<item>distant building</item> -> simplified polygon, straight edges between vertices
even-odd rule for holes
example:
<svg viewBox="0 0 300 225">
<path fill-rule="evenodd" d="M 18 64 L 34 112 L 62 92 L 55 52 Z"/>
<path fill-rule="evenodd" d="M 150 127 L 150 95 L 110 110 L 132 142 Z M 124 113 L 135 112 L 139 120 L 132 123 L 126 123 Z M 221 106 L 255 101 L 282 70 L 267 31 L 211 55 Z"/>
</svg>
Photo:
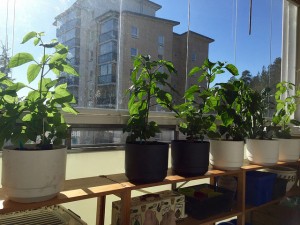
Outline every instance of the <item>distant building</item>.
<svg viewBox="0 0 300 225">
<path fill-rule="evenodd" d="M 209 43 L 213 42 L 214 40 L 193 32 L 187 32 L 183 34 L 177 34 L 173 32 L 173 27 L 179 24 L 178 22 L 156 17 L 156 13 L 162 6 L 148 0 L 128 0 L 122 4 L 121 17 L 120 16 L 120 0 L 113 0 L 109 1 L 105 0 L 77 0 L 70 8 L 56 17 L 54 23 L 57 27 L 57 36 L 58 40 L 69 47 L 69 58 L 71 63 L 81 75 L 80 77 L 69 77 L 66 73 L 65 78 L 68 83 L 69 88 L 76 98 L 79 107 L 115 108 L 120 109 L 127 108 L 127 101 L 125 95 L 125 90 L 130 86 L 130 73 L 132 69 L 132 61 L 133 57 L 139 54 L 145 54 L 150 55 L 154 59 L 165 59 L 173 62 L 175 67 L 178 71 L 178 76 L 172 78 L 171 82 L 174 88 L 182 95 L 185 87 L 186 63 L 188 70 L 197 65 L 201 65 L 204 59 L 208 57 L 208 51 Z M 187 35 L 189 35 L 189 54 L 187 54 Z"/>
</svg>

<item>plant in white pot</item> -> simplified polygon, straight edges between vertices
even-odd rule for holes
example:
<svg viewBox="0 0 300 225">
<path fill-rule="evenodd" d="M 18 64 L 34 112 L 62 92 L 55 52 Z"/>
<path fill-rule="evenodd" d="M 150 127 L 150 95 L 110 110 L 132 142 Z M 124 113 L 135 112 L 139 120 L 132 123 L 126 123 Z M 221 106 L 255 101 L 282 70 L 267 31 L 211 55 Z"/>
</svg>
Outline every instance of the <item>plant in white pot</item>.
<svg viewBox="0 0 300 225">
<path fill-rule="evenodd" d="M 61 83 L 60 72 L 78 76 L 78 74 L 67 62 L 68 48 L 54 40 L 47 44 L 43 41 L 43 33 L 31 32 L 23 37 L 22 45 L 33 38 L 34 46 L 42 48 L 42 53 L 41 57 L 38 61 L 29 53 L 19 53 L 13 56 L 8 64 L 10 68 L 18 67 L 24 64 L 30 63 L 27 70 L 27 78 L 28 84 L 13 81 L 9 79 L 3 74 L 0 75 L 0 108 L 1 112 L 0 121 L 0 145 L 3 146 L 6 141 L 10 141 L 14 145 L 3 148 L 2 159 L 2 186 L 8 198 L 15 201 L 22 202 L 34 202 L 46 200 L 55 196 L 60 192 L 63 187 L 65 178 L 66 160 L 66 148 L 61 145 L 62 139 L 66 138 L 68 126 L 61 111 L 77 114 L 77 111 L 70 105 L 76 102 L 73 95 L 68 92 L 66 83 Z M 17 96 L 22 94 L 21 90 L 27 89 L 29 89 L 27 96 Z M 57 75 L 58 78 L 50 78 L 52 72 Z M 28 141 L 33 144 L 27 145 Z"/>
<path fill-rule="evenodd" d="M 186 135 L 186 140 L 172 140 L 171 145 L 172 167 L 175 173 L 185 176 L 191 176 L 202 175 L 207 172 L 209 164 L 209 147 L 210 145 L 208 141 L 204 140 L 208 136 L 216 131 L 214 108 L 217 103 L 217 97 L 214 93 L 214 87 L 211 87 L 212 83 L 217 75 L 224 73 L 224 69 L 232 74 L 237 74 L 237 69 L 233 65 L 220 62 L 213 63 L 207 58 L 200 67 L 195 67 L 190 71 L 189 76 L 193 76 L 198 73 L 200 73 L 197 84 L 193 85 L 188 89 L 186 91 L 184 96 L 185 102 L 175 108 L 176 115 L 180 119 L 179 130 L 182 134 Z"/>
<path fill-rule="evenodd" d="M 215 94 L 218 98 L 217 104 L 215 108 L 217 115 L 217 119 L 218 127 L 216 136 L 219 138 L 210 139 L 210 162 L 214 168 L 229 170 L 239 169 L 243 165 L 244 159 L 244 142 L 247 135 L 247 127 L 245 114 L 247 111 L 246 106 L 248 106 L 250 102 L 249 94 L 250 88 L 241 80 L 236 80 L 231 83 L 220 83 L 216 84 L 218 87 Z"/>
<path fill-rule="evenodd" d="M 278 140 L 273 138 L 274 132 L 271 126 L 271 121 L 266 115 L 269 109 L 272 109 L 272 103 L 269 101 L 270 97 L 270 91 L 271 89 L 267 87 L 260 92 L 252 90 L 250 94 L 251 101 L 250 101 L 248 106 L 246 106 L 247 111 L 246 115 L 247 135 L 248 139 L 246 139 L 246 154 L 248 159 L 250 163 L 261 165 L 273 165 L 278 162 L 279 152 Z"/>
<path fill-rule="evenodd" d="M 125 173 L 130 182 L 137 183 L 148 183 L 161 181 L 166 177 L 168 168 L 168 153 L 169 145 L 170 144 L 151 140 L 160 131 L 157 122 L 148 120 L 151 108 L 158 105 L 167 109 L 172 109 L 172 97 L 168 89 L 175 91 L 168 82 L 170 75 L 176 72 L 171 62 L 163 60 L 151 60 L 149 56 L 138 55 L 134 61 L 134 68 L 131 75 L 131 79 L 132 85 L 128 91 L 130 97 L 128 102 L 129 118 L 127 125 L 123 130 L 124 132 L 128 132 L 125 148 Z"/>
<path fill-rule="evenodd" d="M 275 127 L 277 128 L 275 134 L 279 141 L 279 161 L 296 161 L 299 159 L 300 149 L 300 139 L 292 139 L 291 130 L 291 126 L 294 125 L 300 126 L 300 122 L 292 118 L 297 108 L 297 106 L 300 96 L 300 90 L 297 90 L 294 84 L 290 82 L 282 81 L 276 85 L 276 91 L 275 95 L 276 105 L 276 110 L 273 116 L 272 121 Z"/>
</svg>

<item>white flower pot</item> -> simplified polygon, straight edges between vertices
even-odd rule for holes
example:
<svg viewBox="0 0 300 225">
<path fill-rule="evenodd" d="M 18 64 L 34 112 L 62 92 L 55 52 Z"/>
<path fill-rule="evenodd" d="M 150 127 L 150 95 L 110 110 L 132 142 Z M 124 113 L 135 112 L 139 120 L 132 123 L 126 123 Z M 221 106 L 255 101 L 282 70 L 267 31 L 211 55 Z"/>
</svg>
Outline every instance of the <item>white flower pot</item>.
<svg viewBox="0 0 300 225">
<path fill-rule="evenodd" d="M 210 140 L 210 162 L 213 167 L 218 169 L 227 170 L 236 170 L 240 168 L 243 164 L 244 160 L 244 142 L 242 141 L 235 141 L 215 140 Z"/>
<path fill-rule="evenodd" d="M 279 161 L 290 162 L 296 161 L 299 159 L 300 149 L 300 140 L 298 139 L 279 139 Z"/>
<path fill-rule="evenodd" d="M 11 200 L 24 203 L 44 201 L 54 197 L 62 190 L 65 179 L 67 148 L 62 149 L 48 150 L 15 150 L 3 149 L 2 158 L 2 187 L 7 197 Z"/>
<path fill-rule="evenodd" d="M 277 164 L 279 156 L 279 147 L 278 140 L 267 140 L 251 139 L 247 139 L 246 142 L 246 154 L 248 159 L 250 163 L 255 164 L 267 166 L 269 165 L 273 165 Z"/>
<path fill-rule="evenodd" d="M 297 179 L 297 170 L 293 168 L 281 166 L 275 166 L 273 167 L 264 169 L 266 170 L 266 171 L 277 174 L 277 177 L 282 178 L 288 180 L 286 188 L 286 192 L 287 192 L 294 186 Z"/>
</svg>

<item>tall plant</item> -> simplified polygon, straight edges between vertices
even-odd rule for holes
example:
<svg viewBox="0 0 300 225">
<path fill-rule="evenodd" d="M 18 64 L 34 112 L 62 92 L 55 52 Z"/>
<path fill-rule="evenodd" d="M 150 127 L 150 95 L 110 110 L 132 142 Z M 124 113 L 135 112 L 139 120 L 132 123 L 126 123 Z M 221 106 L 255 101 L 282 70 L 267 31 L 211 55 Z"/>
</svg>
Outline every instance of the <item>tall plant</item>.
<svg viewBox="0 0 300 225">
<path fill-rule="evenodd" d="M 191 87 L 187 89 L 184 95 L 185 103 L 182 104 L 176 107 L 177 117 L 181 119 L 179 126 L 179 131 L 186 135 L 188 140 L 195 141 L 204 139 L 206 135 L 210 135 L 215 134 L 217 128 L 215 122 L 216 117 L 213 113 L 218 101 L 218 96 L 215 95 L 215 88 L 211 86 L 217 75 L 222 74 L 226 71 L 233 75 L 238 75 L 238 70 L 234 65 L 221 62 L 212 62 L 207 58 L 200 67 L 195 67 L 189 72 L 189 76 L 194 76 L 195 74 L 200 73 L 197 80 L 197 84 L 192 85 Z"/>
<path fill-rule="evenodd" d="M 30 63 L 27 69 L 27 78 L 28 84 L 20 82 L 14 82 L 10 80 L 2 73 L 0 75 L 0 81 L 1 87 L 7 86 L 0 89 L 0 108 L 1 112 L 0 121 L 0 147 L 5 141 L 10 140 L 21 148 L 29 140 L 37 143 L 40 148 L 52 148 L 52 144 L 59 143 L 66 137 L 68 126 L 61 111 L 69 113 L 78 114 L 72 105 L 76 102 L 74 96 L 68 91 L 66 83 L 61 83 L 61 77 L 59 76 L 61 72 L 78 76 L 76 71 L 67 61 L 68 48 L 54 39 L 49 43 L 44 43 L 43 39 L 44 33 L 30 32 L 23 37 L 22 45 L 32 39 L 34 46 L 41 48 L 42 55 L 40 59 L 35 59 L 32 54 L 26 52 L 18 53 L 11 58 L 8 67 L 13 68 L 18 67 L 24 64 Z M 26 88 L 29 89 L 27 96 L 18 96 L 21 90 Z M 59 77 L 53 79 L 49 76 L 51 71 Z"/>
<path fill-rule="evenodd" d="M 149 121 L 149 114 L 152 107 L 159 105 L 167 109 L 172 109 L 172 96 L 166 89 L 168 88 L 174 90 L 168 81 L 170 75 L 176 72 L 172 63 L 164 60 L 151 60 L 149 55 L 145 56 L 139 55 L 134 59 L 134 68 L 131 75 L 132 86 L 128 90 L 129 96 L 128 108 L 130 117 L 126 126 L 123 131 L 129 133 L 127 140 L 129 142 L 139 141 L 143 142 L 152 137 L 154 137 L 160 131 L 158 125 L 155 121 Z"/>
<path fill-rule="evenodd" d="M 300 125 L 299 121 L 292 118 L 297 108 L 297 104 L 299 104 L 300 92 L 293 83 L 284 81 L 282 81 L 275 86 L 277 90 L 275 94 L 276 106 L 276 111 L 272 119 L 273 124 L 278 127 L 279 127 L 279 130 L 276 130 L 276 136 L 280 138 L 291 138 L 290 126 L 291 124 L 296 125 Z"/>
</svg>

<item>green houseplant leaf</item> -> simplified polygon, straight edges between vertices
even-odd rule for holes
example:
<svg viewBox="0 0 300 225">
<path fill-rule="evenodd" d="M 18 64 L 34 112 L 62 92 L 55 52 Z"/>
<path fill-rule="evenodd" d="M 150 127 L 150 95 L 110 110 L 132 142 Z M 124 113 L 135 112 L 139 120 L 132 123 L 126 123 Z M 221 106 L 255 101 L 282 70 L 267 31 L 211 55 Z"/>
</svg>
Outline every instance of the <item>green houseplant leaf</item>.
<svg viewBox="0 0 300 225">
<path fill-rule="evenodd" d="M 144 56 L 140 55 L 135 58 L 133 64 L 134 68 L 131 74 L 131 78 L 132 86 L 126 91 L 129 95 L 128 109 L 130 118 L 129 119 L 126 126 L 122 131 L 130 133 L 127 139 L 127 142 L 146 141 L 150 138 L 155 136 L 155 134 L 159 132 L 159 128 L 156 122 L 149 120 L 150 109 L 158 105 L 171 110 L 172 108 L 172 96 L 166 88 L 171 87 L 168 81 L 170 75 L 176 73 L 176 71 L 172 63 L 164 60 L 152 60 L 149 55 Z"/>
<path fill-rule="evenodd" d="M 67 84 L 60 84 L 60 79 L 54 79 L 45 76 L 51 71 L 62 71 L 66 73 L 78 76 L 78 72 L 67 63 L 66 58 L 68 52 L 68 48 L 54 40 L 49 43 L 44 43 L 42 37 L 44 33 L 30 32 L 23 37 L 22 45 L 32 39 L 35 47 L 41 49 L 43 54 L 39 63 L 30 53 L 19 53 L 12 57 L 9 64 L 10 69 L 32 62 L 27 69 L 27 75 L 28 85 L 18 82 L 11 81 L 4 75 L 0 73 L 0 107 L 2 115 L 0 117 L 0 125 L 2 129 L 0 131 L 0 145 L 2 146 L 6 140 L 10 140 L 15 144 L 21 147 L 29 140 L 35 143 L 39 136 L 41 140 L 38 145 L 41 149 L 45 145 L 53 144 L 52 138 L 56 137 L 56 142 L 59 142 L 66 137 L 68 127 L 61 111 L 77 114 L 77 112 L 72 105 L 75 101 L 74 96 L 68 91 Z M 18 96 L 19 91 L 25 88 L 29 89 L 27 96 L 21 97 Z M 38 84 L 37 87 L 31 86 L 33 83 Z"/>
<path fill-rule="evenodd" d="M 175 109 L 177 116 L 180 120 L 179 127 L 180 132 L 187 136 L 187 139 L 193 141 L 203 140 L 206 136 L 214 137 L 218 136 L 217 131 L 217 127 L 215 123 L 216 117 L 214 114 L 220 98 L 216 94 L 216 89 L 212 84 L 216 76 L 222 74 L 226 71 L 230 73 L 235 76 L 238 75 L 238 69 L 233 65 L 220 62 L 212 62 L 206 58 L 201 66 L 197 66 L 191 69 L 188 76 L 195 76 L 198 74 L 197 80 L 197 84 L 192 85 L 186 90 L 184 95 L 185 103 L 176 106 Z M 228 115 L 224 113 L 223 115 L 224 121 L 226 118 L 226 124 L 231 123 L 232 119 Z"/>
</svg>

